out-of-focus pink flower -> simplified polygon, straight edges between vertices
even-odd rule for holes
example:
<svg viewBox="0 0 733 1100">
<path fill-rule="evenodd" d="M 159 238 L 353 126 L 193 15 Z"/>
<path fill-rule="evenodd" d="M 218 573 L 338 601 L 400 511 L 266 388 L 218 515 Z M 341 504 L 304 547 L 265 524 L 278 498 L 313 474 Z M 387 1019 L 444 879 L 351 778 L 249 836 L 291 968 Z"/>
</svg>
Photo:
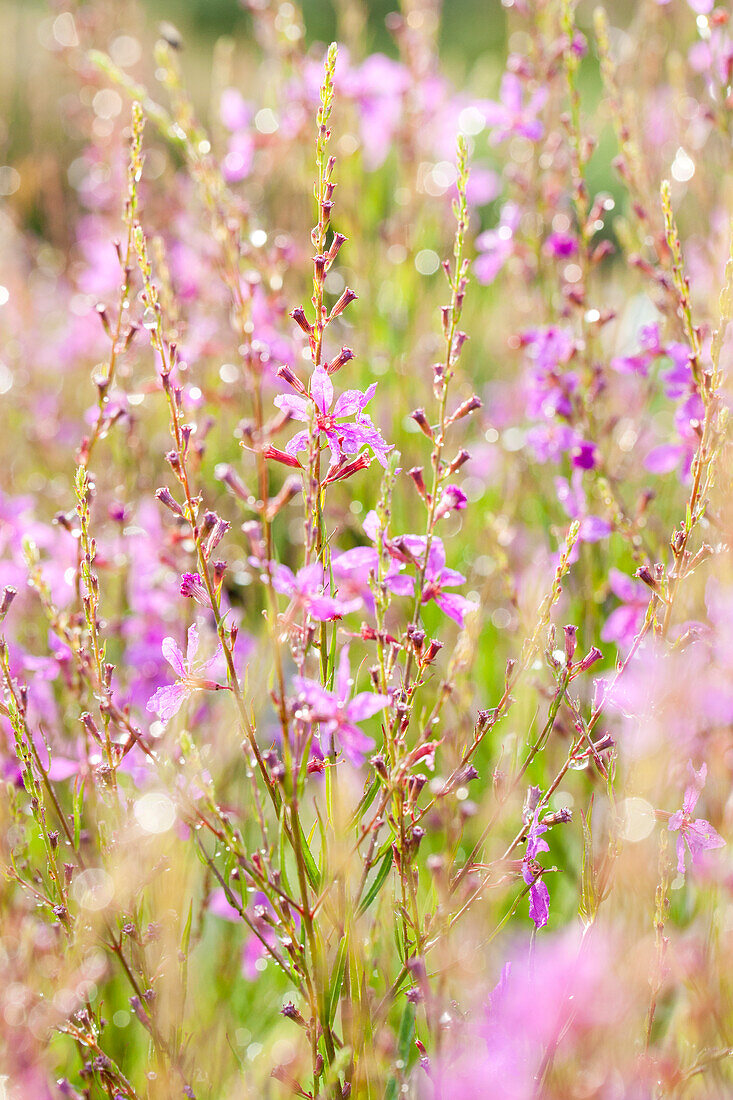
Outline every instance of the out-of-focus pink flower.
<svg viewBox="0 0 733 1100">
<path fill-rule="evenodd" d="M 610 364 L 611 368 L 621 374 L 637 374 L 645 377 L 648 373 L 650 364 L 661 355 L 666 353 L 660 339 L 659 328 L 655 322 L 640 328 L 639 339 L 640 350 L 634 354 L 612 357 Z"/>
<path fill-rule="evenodd" d="M 517 203 L 509 202 L 502 207 L 498 228 L 483 232 L 476 240 L 476 246 L 478 253 L 473 265 L 473 271 L 477 280 L 484 285 L 490 285 L 514 251 L 514 237 L 522 215 Z"/>
<path fill-rule="evenodd" d="M 233 87 L 228 87 L 222 90 L 220 101 L 220 117 L 224 126 L 232 132 L 245 128 L 251 121 L 253 114 L 252 106 L 246 101 L 239 90 Z"/>
<path fill-rule="evenodd" d="M 524 1100 L 537 1095 L 538 1075 L 549 1050 L 554 1052 L 556 1062 L 576 1062 L 592 1035 L 603 1045 L 603 1032 L 616 1023 L 624 1005 L 623 989 L 614 977 L 613 957 L 608 943 L 596 928 L 584 934 L 574 927 L 534 943 L 532 949 L 517 946 L 502 968 L 500 980 L 490 994 L 483 1019 L 454 1026 L 445 1043 L 439 1065 L 443 1100 Z"/>
<path fill-rule="evenodd" d="M 605 622 L 601 631 L 601 639 L 605 642 L 614 642 L 622 648 L 629 648 L 640 628 L 649 603 L 649 590 L 642 582 L 633 580 L 616 568 L 611 568 L 609 575 L 609 588 L 622 601 L 622 605 L 614 610 Z"/>
<path fill-rule="evenodd" d="M 578 244 L 577 240 L 573 235 L 565 233 L 553 232 L 546 239 L 543 246 L 545 253 L 553 257 L 561 259 L 565 259 L 577 254 L 578 250 Z"/>
<path fill-rule="evenodd" d="M 689 851 L 693 865 L 698 862 L 700 854 L 706 850 L 722 847 L 726 842 L 706 819 L 691 819 L 706 779 L 707 767 L 704 763 L 697 772 L 689 761 L 690 782 L 685 791 L 682 809 L 671 816 L 668 825 L 669 831 L 680 833 L 677 840 L 678 873 L 685 875 L 686 865 L 685 846 Z"/>
<path fill-rule="evenodd" d="M 404 118 L 404 97 L 410 86 L 410 75 L 405 66 L 381 53 L 376 53 L 368 56 L 360 66 L 342 71 L 339 81 L 339 93 L 353 98 L 358 107 L 360 123 L 360 135 L 365 165 L 369 170 L 374 170 L 384 163 Z"/>
<path fill-rule="evenodd" d="M 577 468 L 573 473 L 570 483 L 563 477 L 555 478 L 555 484 L 558 500 L 570 518 L 580 522 L 579 541 L 596 542 L 608 536 L 612 530 L 611 524 L 607 521 L 593 515 L 588 514 L 585 494 L 582 483 L 583 471 Z"/>
<path fill-rule="evenodd" d="M 594 469 L 597 464 L 598 449 L 595 443 L 583 439 L 579 439 L 574 443 L 570 449 L 570 455 L 573 467 L 582 470 Z"/>
<path fill-rule="evenodd" d="M 487 101 L 484 105 L 484 113 L 487 124 L 492 129 L 491 138 L 492 143 L 498 144 L 515 135 L 520 135 L 531 141 L 539 141 L 544 133 L 544 125 L 538 117 L 548 98 L 548 90 L 544 86 L 536 89 L 525 104 L 525 92 L 520 77 L 514 73 L 506 72 L 502 78 L 499 102 Z"/>
<path fill-rule="evenodd" d="M 726 87 L 730 83 L 733 72 L 733 39 L 727 31 L 720 27 L 712 27 L 709 38 L 696 42 L 690 49 L 688 55 L 689 61 L 692 68 L 705 76 L 709 93 L 714 95 L 716 82 Z"/>
<path fill-rule="evenodd" d="M 189 627 L 187 638 L 187 651 L 185 657 L 173 638 L 167 637 L 162 642 L 162 651 L 163 655 L 178 677 L 176 684 L 160 686 L 147 703 L 146 710 L 157 714 L 164 723 L 171 719 L 190 696 L 198 690 L 215 690 L 221 685 L 201 675 L 217 660 L 219 650 L 210 658 L 203 662 L 194 662 L 199 646 L 199 637 L 197 628 L 195 624 Z"/>
<path fill-rule="evenodd" d="M 331 567 L 339 599 L 356 601 L 357 605 L 364 604 L 370 612 L 374 613 L 374 599 L 369 582 L 370 575 L 378 573 L 378 552 L 372 547 L 355 547 L 332 558 Z M 403 566 L 396 563 L 386 574 L 384 581 L 388 590 L 398 595 L 410 595 L 414 590 L 414 578 L 401 573 Z"/>
</svg>

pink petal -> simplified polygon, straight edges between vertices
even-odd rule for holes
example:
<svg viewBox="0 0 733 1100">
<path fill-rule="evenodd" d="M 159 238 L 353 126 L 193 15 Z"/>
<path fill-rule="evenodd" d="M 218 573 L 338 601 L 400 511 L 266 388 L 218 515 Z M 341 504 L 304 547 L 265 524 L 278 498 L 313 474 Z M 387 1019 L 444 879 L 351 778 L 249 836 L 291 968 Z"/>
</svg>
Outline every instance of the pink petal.
<svg viewBox="0 0 733 1100">
<path fill-rule="evenodd" d="M 184 701 L 190 693 L 190 689 L 182 683 L 163 686 L 156 691 L 146 705 L 147 710 L 158 714 L 161 720 L 167 723 L 179 710 Z"/>
<path fill-rule="evenodd" d="M 316 367 L 311 378 L 310 393 L 318 409 L 322 414 L 328 412 L 331 408 L 333 402 L 334 390 L 329 376 L 325 369 L 321 367 Z"/>
<path fill-rule="evenodd" d="M 285 394 L 274 397 L 274 404 L 284 412 L 287 412 L 291 418 L 303 422 L 308 422 L 307 403 L 304 398 L 295 395 Z"/>
<path fill-rule="evenodd" d="M 390 703 L 389 696 L 368 692 L 356 694 L 348 705 L 347 712 L 349 720 L 354 723 L 366 720 L 387 707 Z"/>
<path fill-rule="evenodd" d="M 179 678 L 186 677 L 186 669 L 182 652 L 179 648 L 174 639 L 170 637 L 163 638 L 161 649 L 163 656 L 176 673 Z"/>
<path fill-rule="evenodd" d="M 187 634 L 187 653 L 186 658 L 189 670 L 198 651 L 199 645 L 199 636 L 197 626 L 193 623 L 189 628 Z"/>
</svg>

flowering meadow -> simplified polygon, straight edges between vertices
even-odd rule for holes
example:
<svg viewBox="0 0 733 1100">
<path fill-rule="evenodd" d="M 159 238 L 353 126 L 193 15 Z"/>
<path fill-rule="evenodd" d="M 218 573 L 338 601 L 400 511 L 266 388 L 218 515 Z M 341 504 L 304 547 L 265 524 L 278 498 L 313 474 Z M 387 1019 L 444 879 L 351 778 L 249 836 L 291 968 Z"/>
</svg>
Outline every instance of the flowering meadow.
<svg viewBox="0 0 733 1100">
<path fill-rule="evenodd" d="M 733 1097 L 733 457 L 728 435 L 733 304 L 733 18 L 712 0 L 444 0 L 337 0 L 226 0 L 158 9 L 157 0 L 56 0 L 3 7 L 0 148 L 0 772 L 0 1097 L 4 1100 L 399 1100 L 647 1100 Z"/>
</svg>

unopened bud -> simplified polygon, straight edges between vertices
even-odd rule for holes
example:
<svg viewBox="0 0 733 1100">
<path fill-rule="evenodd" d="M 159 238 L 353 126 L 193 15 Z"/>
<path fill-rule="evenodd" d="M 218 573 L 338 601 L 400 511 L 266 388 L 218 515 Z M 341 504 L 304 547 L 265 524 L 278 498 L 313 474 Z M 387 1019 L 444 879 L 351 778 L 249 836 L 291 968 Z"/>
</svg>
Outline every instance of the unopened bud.
<svg viewBox="0 0 733 1100">
<path fill-rule="evenodd" d="M 427 500 L 428 495 L 423 476 L 423 467 L 414 467 L 408 471 L 408 475 L 413 481 L 418 492 L 423 499 L 423 500 Z"/>
<path fill-rule="evenodd" d="M 342 246 L 348 238 L 340 232 L 336 232 L 333 238 L 327 254 L 327 258 L 330 265 L 335 259 Z"/>
<path fill-rule="evenodd" d="M 304 1028 L 307 1026 L 303 1016 L 292 1002 L 288 1002 L 281 1008 L 281 1013 L 285 1018 L 294 1022 Z"/>
<path fill-rule="evenodd" d="M 9 585 L 4 587 L 1 600 L 0 601 L 0 621 L 2 621 L 6 616 L 17 594 L 17 589 L 14 587 Z"/>
<path fill-rule="evenodd" d="M 357 299 L 356 293 L 347 286 L 342 294 L 331 310 L 329 317 L 330 321 L 341 315 L 350 303 Z"/>
<path fill-rule="evenodd" d="M 474 395 L 461 404 L 448 419 L 447 423 L 452 423 L 468 415 L 482 407 L 482 403 L 478 395 Z"/>
<path fill-rule="evenodd" d="M 184 513 L 181 507 L 166 487 L 161 487 L 155 491 L 155 496 L 159 501 L 162 504 L 175 514 L 182 517 Z"/>
<path fill-rule="evenodd" d="M 302 395 L 306 395 L 306 388 L 289 365 L 285 364 L 278 368 L 277 372 L 277 376 L 281 378 L 285 381 L 297 392 Z"/>
<path fill-rule="evenodd" d="M 341 367 L 354 358 L 354 354 L 352 350 L 347 347 L 342 347 L 339 353 L 330 363 L 325 366 L 328 374 L 336 373 Z"/>
<path fill-rule="evenodd" d="M 303 307 L 298 307 L 289 314 L 292 318 L 305 333 L 310 336 L 312 333 L 312 327 L 308 321 Z"/>
<path fill-rule="evenodd" d="M 449 465 L 449 473 L 453 474 L 459 470 L 470 458 L 469 452 L 465 449 L 461 449 Z"/>
<path fill-rule="evenodd" d="M 649 565 L 643 565 L 636 571 L 635 576 L 653 590 L 658 592 L 658 586 L 657 581 Z"/>
<path fill-rule="evenodd" d="M 443 646 L 443 643 L 434 639 L 429 642 L 421 663 L 425 666 L 429 665 L 434 662 Z"/>
<path fill-rule="evenodd" d="M 604 656 L 598 648 L 594 646 L 576 667 L 578 671 L 586 671 L 594 664 Z"/>
<path fill-rule="evenodd" d="M 215 466 L 215 477 L 226 485 L 235 496 L 244 501 L 249 499 L 250 495 L 246 487 L 241 479 L 234 469 L 228 464 L 222 463 Z"/>
<path fill-rule="evenodd" d="M 433 440 L 433 431 L 427 419 L 425 411 L 423 408 L 419 408 L 410 413 L 411 417 L 416 423 L 424 434 L 430 439 Z"/>
<path fill-rule="evenodd" d="M 288 467 L 302 469 L 301 465 L 297 458 L 269 444 L 263 451 L 264 457 L 278 462 Z"/>
</svg>

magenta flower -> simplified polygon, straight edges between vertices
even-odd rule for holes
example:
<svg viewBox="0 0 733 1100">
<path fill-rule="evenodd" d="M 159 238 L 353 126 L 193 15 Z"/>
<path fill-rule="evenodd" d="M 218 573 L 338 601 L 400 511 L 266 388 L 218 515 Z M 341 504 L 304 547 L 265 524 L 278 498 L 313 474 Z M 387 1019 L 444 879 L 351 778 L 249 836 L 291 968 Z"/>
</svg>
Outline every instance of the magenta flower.
<svg viewBox="0 0 733 1100">
<path fill-rule="evenodd" d="M 523 861 L 522 872 L 524 882 L 530 886 L 529 895 L 530 900 L 529 909 L 529 914 L 537 929 L 544 927 L 547 923 L 549 915 L 549 890 L 542 877 L 542 868 L 536 862 L 536 858 L 539 853 L 549 851 L 549 847 L 546 841 L 540 835 L 547 831 L 547 826 L 541 824 L 536 810 L 527 837 L 526 853 Z"/>
<path fill-rule="evenodd" d="M 358 605 L 364 604 L 373 612 L 374 602 L 369 580 L 372 574 L 376 575 L 378 570 L 378 553 L 373 547 L 355 547 L 338 555 L 332 559 L 331 566 L 339 597 L 356 601 Z"/>
<path fill-rule="evenodd" d="M 545 329 L 532 330 L 523 334 L 522 340 L 527 349 L 527 355 L 534 362 L 525 379 L 527 414 L 531 419 L 550 421 L 557 417 L 570 419 L 573 414 L 573 395 L 578 387 L 578 377 L 574 371 L 564 369 L 575 354 L 576 344 L 571 334 L 564 329 L 552 325 Z"/>
<path fill-rule="evenodd" d="M 570 234 L 557 232 L 552 232 L 544 242 L 543 249 L 546 254 L 558 259 L 565 259 L 577 254 L 578 250 L 578 245 L 577 238 Z"/>
<path fill-rule="evenodd" d="M 377 575 L 379 558 L 377 550 L 371 547 L 355 547 L 338 555 L 332 559 L 332 570 L 339 598 L 352 601 L 358 606 L 363 603 L 370 612 L 374 613 L 374 599 L 369 580 L 371 574 Z M 407 575 L 401 574 L 402 564 L 396 564 L 387 572 L 384 581 L 388 590 L 398 595 L 411 595 L 414 590 L 414 579 Z"/>
<path fill-rule="evenodd" d="M 595 443 L 578 438 L 570 450 L 571 461 L 574 468 L 582 470 L 588 470 L 596 467 L 598 459 L 598 450 Z"/>
<path fill-rule="evenodd" d="M 164 638 L 161 646 L 163 655 L 178 677 L 176 684 L 159 687 L 147 703 L 146 710 L 157 714 L 162 721 L 166 722 L 172 718 L 191 695 L 200 690 L 219 690 L 219 684 L 200 675 L 214 663 L 218 655 L 218 651 L 210 658 L 204 662 L 194 663 L 199 645 L 199 639 L 197 627 L 193 625 L 189 627 L 187 638 L 187 650 L 185 658 L 175 641 L 169 637 Z"/>
<path fill-rule="evenodd" d="M 330 692 L 315 681 L 296 676 L 294 683 L 298 695 L 296 715 L 311 723 L 320 725 L 321 735 L 326 737 L 329 749 L 337 738 L 345 757 L 355 766 L 360 766 L 366 753 L 374 747 L 374 741 L 358 728 L 358 723 L 369 718 L 390 704 L 389 696 L 368 692 L 359 693 L 349 700 L 353 683 L 350 674 L 348 647 L 343 646 L 336 681 L 336 692 Z"/>
<path fill-rule="evenodd" d="M 369 416 L 364 413 L 364 409 L 376 391 L 376 384 L 372 384 L 365 392 L 354 390 L 345 391 L 334 401 L 334 391 L 332 382 L 326 370 L 319 366 L 312 373 L 309 396 L 279 395 L 275 398 L 275 404 L 294 419 L 305 423 L 309 422 L 309 402 L 314 402 L 317 428 L 324 435 L 331 450 L 333 464 L 337 464 L 343 455 L 355 455 L 365 446 L 370 448 L 379 462 L 386 467 L 386 457 L 391 449 L 385 442 Z M 286 447 L 287 454 L 295 457 L 299 451 L 307 449 L 309 436 L 307 431 L 302 431 L 290 440 Z M 342 422 L 349 417 L 355 417 L 351 422 Z"/>
<path fill-rule="evenodd" d="M 429 550 L 424 584 L 420 603 L 425 604 L 432 600 L 451 618 L 463 628 L 465 615 L 477 609 L 478 605 L 476 602 L 455 594 L 445 592 L 444 589 L 454 587 L 464 583 L 466 579 L 462 574 L 445 566 L 445 552 L 442 540 L 434 536 Z"/>
<path fill-rule="evenodd" d="M 453 484 L 449 484 L 443 489 L 435 514 L 435 520 L 447 517 L 454 511 L 459 511 L 467 508 L 468 500 L 465 493 L 460 487 Z"/>
<path fill-rule="evenodd" d="M 649 602 L 649 590 L 642 582 L 634 580 L 613 567 L 609 573 L 609 585 L 612 591 L 623 603 L 610 614 L 601 631 L 601 640 L 605 642 L 613 642 L 625 649 L 630 648 L 644 618 Z"/>
<path fill-rule="evenodd" d="M 208 607 L 210 601 L 201 576 L 198 572 L 193 573 L 184 573 L 181 578 L 180 590 L 180 594 L 185 597 L 193 599 L 202 606 Z"/>
<path fill-rule="evenodd" d="M 726 842 L 716 831 L 710 823 L 703 819 L 692 820 L 692 814 L 706 780 L 707 766 L 703 763 L 700 769 L 696 772 L 690 761 L 688 767 L 691 781 L 685 791 L 682 809 L 671 816 L 668 825 L 668 830 L 679 833 L 677 841 L 678 873 L 684 875 L 686 868 L 685 845 L 689 851 L 693 865 L 697 862 L 701 852 L 724 846 Z"/>
<path fill-rule="evenodd" d="M 491 140 L 493 144 L 498 144 L 515 135 L 520 135 L 531 141 L 539 141 L 544 133 L 544 126 L 537 116 L 547 101 L 548 89 L 542 86 L 532 93 L 525 106 L 522 81 L 516 74 L 508 72 L 503 75 L 500 90 L 500 102 L 485 102 L 484 107 L 484 115 L 488 126 L 492 129 Z"/>
<path fill-rule="evenodd" d="M 321 563 L 314 563 L 301 569 L 295 574 L 285 565 L 272 563 L 272 582 L 275 590 L 290 597 L 292 603 L 291 612 L 299 608 L 318 621 L 328 621 L 338 619 L 349 612 L 357 609 L 361 604 L 361 599 L 353 598 L 346 600 L 334 598 L 325 594 L 324 571 Z"/>
</svg>

